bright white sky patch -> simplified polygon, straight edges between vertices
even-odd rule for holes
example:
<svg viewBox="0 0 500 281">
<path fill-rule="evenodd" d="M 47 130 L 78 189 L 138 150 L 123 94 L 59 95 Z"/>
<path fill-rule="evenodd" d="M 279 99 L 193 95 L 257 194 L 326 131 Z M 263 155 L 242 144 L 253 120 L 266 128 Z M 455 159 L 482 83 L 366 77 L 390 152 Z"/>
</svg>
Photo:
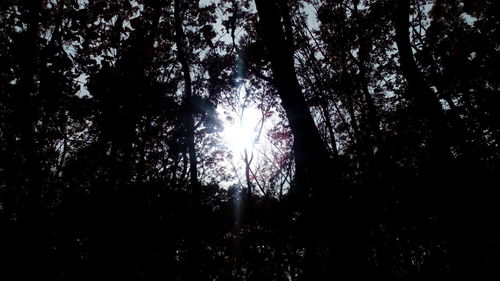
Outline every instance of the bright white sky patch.
<svg viewBox="0 0 500 281">
<path fill-rule="evenodd" d="M 238 157 L 247 151 L 247 153 L 251 153 L 258 138 L 262 119 L 262 113 L 257 109 L 255 105 L 246 105 L 244 101 L 246 96 L 245 87 L 240 87 L 238 101 L 236 110 L 228 113 L 229 121 L 227 118 L 224 124 L 224 129 L 222 133 L 226 146 L 231 150 L 235 157 Z"/>
<path fill-rule="evenodd" d="M 236 154 L 240 154 L 247 150 L 247 152 L 251 152 L 253 150 L 253 146 L 256 140 L 258 133 L 258 127 L 260 122 L 261 116 L 260 112 L 254 108 L 245 109 L 241 118 L 237 117 L 239 119 L 233 120 L 233 123 L 226 124 L 223 132 L 223 136 L 232 152 Z"/>
</svg>

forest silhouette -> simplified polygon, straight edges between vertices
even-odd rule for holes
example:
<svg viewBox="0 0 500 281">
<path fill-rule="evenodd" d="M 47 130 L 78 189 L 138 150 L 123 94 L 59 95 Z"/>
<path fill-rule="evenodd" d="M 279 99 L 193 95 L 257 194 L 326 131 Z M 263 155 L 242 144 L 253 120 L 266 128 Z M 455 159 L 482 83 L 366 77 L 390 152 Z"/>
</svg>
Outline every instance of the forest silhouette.
<svg viewBox="0 0 500 281">
<path fill-rule="evenodd" d="M 118 0 L 4 0 L 0 2 L 0 280 L 246 280 L 250 281 L 391 280 L 500 280 L 500 62 L 499 1 L 488 0 Z M 232 124 L 242 125 L 245 110 L 259 117 L 252 132 L 223 133 Z M 239 144 L 237 151 L 227 143 Z"/>
</svg>

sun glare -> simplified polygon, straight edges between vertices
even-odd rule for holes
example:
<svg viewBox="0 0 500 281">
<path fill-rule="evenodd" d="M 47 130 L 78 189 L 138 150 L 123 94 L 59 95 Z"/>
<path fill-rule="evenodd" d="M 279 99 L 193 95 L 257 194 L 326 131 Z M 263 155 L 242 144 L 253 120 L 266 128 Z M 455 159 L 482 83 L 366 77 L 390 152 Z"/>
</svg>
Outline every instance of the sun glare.
<svg viewBox="0 0 500 281">
<path fill-rule="evenodd" d="M 226 143 L 233 153 L 238 154 L 244 153 L 245 149 L 248 152 L 252 151 L 257 137 L 258 131 L 258 126 L 260 122 L 260 112 L 255 108 L 249 107 L 251 108 L 245 108 L 241 116 L 236 115 L 232 118 L 232 122 L 227 122 L 224 129 L 223 134 Z"/>
<path fill-rule="evenodd" d="M 230 118 L 224 124 L 224 129 L 222 133 L 225 143 L 230 150 L 236 155 L 242 155 L 246 150 L 249 154 L 252 151 L 258 136 L 260 123 L 262 116 L 261 112 L 254 106 L 244 106 L 243 100 L 246 94 L 243 87 L 239 90 L 238 105 L 234 112 L 226 112 L 226 116 Z"/>
</svg>

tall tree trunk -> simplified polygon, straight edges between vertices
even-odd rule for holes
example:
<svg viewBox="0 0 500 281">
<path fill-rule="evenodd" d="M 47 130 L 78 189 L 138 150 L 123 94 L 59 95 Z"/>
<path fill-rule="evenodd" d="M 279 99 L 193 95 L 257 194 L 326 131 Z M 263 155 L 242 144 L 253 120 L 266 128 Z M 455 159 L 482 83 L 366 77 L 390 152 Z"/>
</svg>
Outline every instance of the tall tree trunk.
<svg viewBox="0 0 500 281">
<path fill-rule="evenodd" d="M 372 132 L 375 139 L 375 145 L 380 147 L 381 141 L 381 134 L 379 126 L 380 122 L 375 103 L 369 91 L 368 86 L 368 74 L 367 63 L 369 63 L 370 57 L 370 50 L 372 46 L 372 43 L 366 35 L 366 30 L 358 26 L 359 35 L 359 61 L 358 61 L 360 85 L 366 105 L 368 116 L 370 128 Z M 359 3 L 355 3 L 353 11 L 354 16 L 358 22 L 361 22 L 362 18 L 358 11 L 358 7 Z M 363 27 L 367 25 L 364 21 Z"/>
<path fill-rule="evenodd" d="M 319 178 L 324 177 L 324 173 L 331 167 L 327 149 L 321 138 L 307 105 L 297 78 L 294 66 L 292 41 L 291 43 L 290 27 L 284 29 L 282 24 L 280 15 L 281 13 L 276 1 L 262 0 L 255 0 L 263 35 L 270 59 L 274 80 L 294 138 L 294 153 L 297 169 L 297 174 L 298 180 L 302 182 L 302 187 L 307 189 L 306 193 L 310 192 L 315 193 L 322 187 L 318 185 L 314 186 L 314 182 L 319 183 Z"/>
<path fill-rule="evenodd" d="M 349 271 L 352 259 L 348 257 L 353 255 L 354 251 L 350 251 L 349 237 L 346 226 L 346 217 L 341 215 L 344 210 L 346 193 L 343 189 L 333 164 L 328 155 L 328 151 L 315 124 L 304 97 L 296 73 L 294 64 L 291 22 L 286 5 L 286 1 L 268 0 L 255 0 L 261 29 L 264 40 L 268 53 L 276 88 L 281 99 L 294 139 L 294 152 L 297 173 L 296 178 L 299 188 L 297 194 L 305 200 L 303 221 L 306 232 L 306 248 L 305 257 L 304 280 L 322 280 L 324 273 L 318 255 L 321 239 L 329 239 L 332 252 L 334 252 L 336 264 L 340 271 Z M 328 232 L 328 222 L 332 220 L 333 216 L 337 222 L 336 232 Z M 338 275 L 346 276 L 343 272 Z"/>
<path fill-rule="evenodd" d="M 175 0 L 174 3 L 175 31 L 175 39 L 176 43 L 178 60 L 181 64 L 185 86 L 185 89 L 183 101 L 183 121 L 185 129 L 186 143 L 188 149 L 190 168 L 189 166 L 190 176 L 190 181 L 193 186 L 198 185 L 197 162 L 194 140 L 194 122 L 193 118 L 192 85 L 192 81 L 190 71 L 189 61 L 187 57 L 186 48 L 184 40 L 184 34 L 182 24 L 182 19 L 180 13 L 180 4 L 181 0 Z"/>
<path fill-rule="evenodd" d="M 398 0 L 394 2 L 395 6 L 394 21 L 396 33 L 395 37 L 400 59 L 400 66 L 404 76 L 408 84 L 408 89 L 409 99 L 413 101 L 417 111 L 426 122 L 430 133 L 431 156 L 434 163 L 438 163 L 448 158 L 449 152 L 447 146 L 446 126 L 444 118 L 444 113 L 438 99 L 425 81 L 423 75 L 418 69 L 417 65 L 414 58 L 410 41 L 409 24 L 410 7 L 409 0 Z"/>
<path fill-rule="evenodd" d="M 18 145 L 19 153 L 11 156 L 16 162 L 20 162 L 19 169 L 13 179 L 13 186 L 20 189 L 14 191 L 19 197 L 19 203 L 13 206 L 19 214 L 19 221 L 16 225 L 19 232 L 18 242 L 24 242 L 11 248 L 16 250 L 12 252 L 15 268 L 19 264 L 23 264 L 22 270 L 28 278 L 42 275 L 45 271 L 43 260 L 47 252 L 48 234 L 46 220 L 47 212 L 43 203 L 43 166 L 40 153 L 40 141 L 36 141 L 39 136 L 34 126 L 38 120 L 39 106 L 39 87 L 36 82 L 40 72 L 40 55 L 39 44 L 41 13 L 43 6 L 43 2 L 39 0 L 21 2 L 27 21 L 27 29 L 22 38 L 22 49 L 23 55 L 20 66 L 21 74 L 19 83 L 21 88 L 14 98 L 15 109 L 11 117 L 14 124 L 14 136 L 19 137 L 19 144 L 14 143 L 14 148 Z"/>
<path fill-rule="evenodd" d="M 39 205 L 42 194 L 41 179 L 41 165 L 37 149 L 37 144 L 35 138 L 34 124 L 37 118 L 36 113 L 38 109 L 34 97 L 37 90 L 37 86 L 35 82 L 36 76 L 39 69 L 38 61 L 39 52 L 37 47 L 38 45 L 40 13 L 42 6 L 42 1 L 29 1 L 25 5 L 26 12 L 30 19 L 24 40 L 25 56 L 22 60 L 22 73 L 21 80 L 22 90 L 19 94 L 21 98 L 18 98 L 16 105 L 18 108 L 14 114 L 14 120 L 18 123 L 18 127 L 22 152 L 26 169 L 23 173 L 28 179 L 29 186 L 27 192 L 31 204 Z"/>
<path fill-rule="evenodd" d="M 189 156 L 189 161 L 190 185 L 192 189 L 192 209 L 190 227 L 188 229 L 188 265 L 186 275 L 186 280 L 201 280 L 201 239 L 199 227 L 201 223 L 200 219 L 201 199 L 201 194 L 200 185 L 198 181 L 197 168 L 197 159 L 194 138 L 194 130 L 195 130 L 193 117 L 192 84 L 189 61 L 186 52 L 185 37 L 182 25 L 181 8 L 181 0 L 174 0 L 174 13 L 175 39 L 177 50 L 177 56 L 182 68 L 183 76 L 185 85 L 185 89 L 183 101 L 183 120 L 185 131 L 186 144 Z"/>
<path fill-rule="evenodd" d="M 463 208 L 462 200 L 457 200 L 457 194 L 462 193 L 461 186 L 449 184 L 450 177 L 456 177 L 456 172 L 449 161 L 451 157 L 449 147 L 451 141 L 443 110 L 438 99 L 426 83 L 423 75 L 418 69 L 412 51 L 410 43 L 409 24 L 410 7 L 409 0 L 396 0 L 395 5 L 394 21 L 396 32 L 396 41 L 400 57 L 401 70 L 407 81 L 409 97 L 413 102 L 418 113 L 425 122 L 430 133 L 430 158 L 427 167 L 426 174 L 433 187 L 424 185 L 421 192 L 429 202 L 425 202 L 430 212 L 447 225 L 451 231 L 444 231 L 448 246 L 448 250 L 454 258 L 450 260 L 452 269 L 457 272 L 467 271 L 471 266 L 470 257 L 475 255 L 469 251 L 476 246 L 466 241 L 475 241 L 464 237 L 470 237 L 470 233 L 464 231 L 463 216 L 459 210 Z"/>
<path fill-rule="evenodd" d="M 369 90 L 369 75 L 370 51 L 373 44 L 370 38 L 367 34 L 370 31 L 368 23 L 364 17 L 359 13 L 358 6 L 360 5 L 359 1 L 354 1 L 353 12 L 353 16 L 357 23 L 359 48 L 358 57 L 356 61 L 359 71 L 357 77 L 364 104 L 363 114 L 368 130 L 361 136 L 363 139 L 363 146 L 364 158 L 361 163 L 362 169 L 362 176 L 364 182 L 373 183 L 376 178 L 381 166 L 378 161 L 384 157 L 384 152 L 380 150 L 382 143 L 382 135 L 380 129 L 380 120 L 377 108 L 373 98 Z M 377 153 L 375 149 L 378 149 Z"/>
</svg>

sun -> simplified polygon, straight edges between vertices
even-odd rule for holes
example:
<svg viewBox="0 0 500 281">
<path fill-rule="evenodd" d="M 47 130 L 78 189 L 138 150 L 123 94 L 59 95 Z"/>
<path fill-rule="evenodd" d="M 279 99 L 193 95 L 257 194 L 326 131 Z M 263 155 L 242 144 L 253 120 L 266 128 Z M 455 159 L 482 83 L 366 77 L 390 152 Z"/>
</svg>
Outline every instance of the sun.
<svg viewBox="0 0 500 281">
<path fill-rule="evenodd" d="M 245 105 L 244 100 L 246 93 L 244 87 L 241 87 L 238 94 L 238 101 L 237 108 L 231 112 L 226 111 L 226 120 L 224 123 L 224 127 L 222 134 L 225 144 L 235 155 L 241 155 L 245 152 L 250 153 L 253 151 L 255 144 L 258 140 L 260 123 L 262 122 L 262 114 L 256 105 Z"/>
<path fill-rule="evenodd" d="M 231 116 L 232 121 L 225 124 L 222 134 L 227 146 L 230 148 L 233 153 L 238 154 L 244 153 L 245 151 L 250 152 L 252 151 L 258 136 L 258 127 L 260 122 L 261 116 L 260 112 L 255 108 L 250 107 L 244 109 L 241 115 L 235 114 L 235 116 Z"/>
<path fill-rule="evenodd" d="M 219 104 L 216 110 L 223 125 L 223 130 L 219 133 L 220 141 L 219 145 L 225 148 L 225 153 L 229 153 L 219 164 L 225 169 L 232 171 L 224 185 L 226 187 L 235 186 L 251 188 L 257 188 L 255 192 L 265 194 L 266 187 L 265 182 L 271 178 L 281 180 L 281 187 L 289 185 L 289 174 L 282 172 L 282 168 L 287 162 L 288 152 L 284 145 L 285 150 L 280 149 L 280 140 L 276 141 L 270 133 L 274 129 L 282 124 L 269 104 L 259 98 L 259 92 L 247 97 L 245 86 L 241 86 L 225 103 Z"/>
</svg>

